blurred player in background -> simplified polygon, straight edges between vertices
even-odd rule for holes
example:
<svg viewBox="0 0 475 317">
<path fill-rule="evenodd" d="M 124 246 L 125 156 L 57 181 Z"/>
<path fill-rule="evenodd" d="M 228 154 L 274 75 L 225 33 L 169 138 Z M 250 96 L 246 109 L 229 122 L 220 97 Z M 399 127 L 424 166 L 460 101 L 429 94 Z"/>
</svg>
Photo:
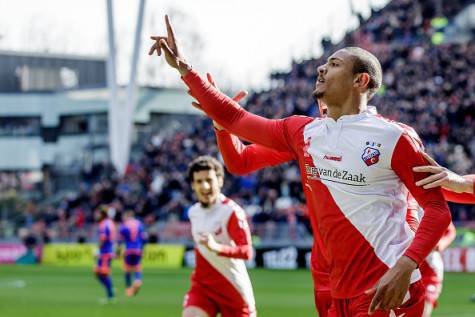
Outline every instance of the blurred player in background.
<svg viewBox="0 0 475 317">
<path fill-rule="evenodd" d="M 123 221 L 119 231 L 119 246 L 123 244 L 125 245 L 123 269 L 124 269 L 125 275 L 126 295 L 130 297 L 136 295 L 142 286 L 142 274 L 141 261 L 143 252 L 143 248 L 146 240 L 146 236 L 142 222 L 134 217 L 134 210 L 126 210 L 123 215 Z M 132 283 L 132 273 L 134 274 Z M 117 249 L 120 253 L 120 248 Z"/>
<path fill-rule="evenodd" d="M 107 301 L 112 301 L 114 297 L 113 284 L 110 276 L 111 270 L 111 262 L 114 256 L 114 244 L 116 233 L 115 225 L 112 219 L 110 219 L 107 207 L 101 206 L 96 210 L 95 215 L 96 219 L 99 223 L 98 231 L 99 241 L 99 252 L 95 272 L 99 281 L 105 288 L 107 296 Z"/>
<path fill-rule="evenodd" d="M 215 159 L 209 156 L 200 156 L 191 162 L 188 168 L 188 178 L 198 201 L 189 210 L 189 216 L 193 238 L 195 243 L 196 266 L 191 278 L 191 286 L 184 300 L 183 317 L 215 317 L 219 313 L 224 317 L 247 317 L 256 316 L 255 302 L 252 287 L 244 261 L 252 258 L 252 247 L 250 231 L 244 210 L 233 201 L 221 194 L 224 172 L 222 165 Z"/>
</svg>

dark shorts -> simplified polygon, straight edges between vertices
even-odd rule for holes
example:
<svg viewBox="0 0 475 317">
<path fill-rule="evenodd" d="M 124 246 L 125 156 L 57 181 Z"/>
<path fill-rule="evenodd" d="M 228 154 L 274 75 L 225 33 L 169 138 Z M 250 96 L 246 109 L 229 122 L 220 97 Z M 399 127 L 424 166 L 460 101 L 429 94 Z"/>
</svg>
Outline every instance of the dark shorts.
<svg viewBox="0 0 475 317">
<path fill-rule="evenodd" d="M 141 264 L 142 254 L 130 253 L 132 254 L 126 254 L 124 257 L 124 269 L 127 270 L 140 270 L 141 268 Z"/>
</svg>

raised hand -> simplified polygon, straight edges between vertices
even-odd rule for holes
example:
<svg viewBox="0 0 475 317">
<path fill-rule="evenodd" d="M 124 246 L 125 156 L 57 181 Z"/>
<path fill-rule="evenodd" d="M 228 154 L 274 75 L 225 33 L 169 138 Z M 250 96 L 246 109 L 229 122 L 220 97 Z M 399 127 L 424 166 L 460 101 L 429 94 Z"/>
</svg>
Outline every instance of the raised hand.
<svg viewBox="0 0 475 317">
<path fill-rule="evenodd" d="M 191 68 L 183 56 L 178 47 L 177 41 L 175 37 L 173 29 L 169 20 L 168 15 L 165 15 L 165 21 L 167 32 L 167 36 L 151 36 L 151 39 L 155 41 L 155 42 L 151 47 L 149 51 L 149 55 L 153 55 L 154 52 L 156 52 L 158 57 L 164 54 L 166 62 L 173 68 L 178 70 L 182 76 L 186 75 L 191 69 Z"/>
</svg>

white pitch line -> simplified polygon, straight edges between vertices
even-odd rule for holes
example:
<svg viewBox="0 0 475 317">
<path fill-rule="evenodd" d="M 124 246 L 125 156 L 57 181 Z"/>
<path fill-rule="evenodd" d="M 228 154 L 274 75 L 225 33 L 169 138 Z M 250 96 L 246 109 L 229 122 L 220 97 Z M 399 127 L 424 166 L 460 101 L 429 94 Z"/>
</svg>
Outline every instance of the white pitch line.
<svg viewBox="0 0 475 317">
<path fill-rule="evenodd" d="M 5 288 L 9 289 L 14 288 L 22 288 L 26 287 L 26 281 L 17 279 L 19 280 L 0 280 L 0 288 Z"/>
</svg>

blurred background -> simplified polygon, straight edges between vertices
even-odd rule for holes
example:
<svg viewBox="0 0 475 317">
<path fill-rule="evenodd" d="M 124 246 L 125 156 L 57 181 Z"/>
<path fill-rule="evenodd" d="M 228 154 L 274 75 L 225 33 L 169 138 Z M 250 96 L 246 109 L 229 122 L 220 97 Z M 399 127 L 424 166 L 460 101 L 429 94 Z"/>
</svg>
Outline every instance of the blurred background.
<svg viewBox="0 0 475 317">
<path fill-rule="evenodd" d="M 55 245 L 87 245 L 97 242 L 93 213 L 100 205 L 114 210 L 118 221 L 123 210 L 133 209 L 145 223 L 151 244 L 177 246 L 182 251 L 172 262 L 150 260 L 150 267 L 192 266 L 192 241 L 187 211 L 194 201 L 185 174 L 187 164 L 198 155 L 208 154 L 219 157 L 211 122 L 191 106 L 191 101 L 177 75 L 168 69 L 157 56 L 147 56 L 151 35 L 165 34 L 163 16 L 168 13 L 188 59 L 200 73 L 211 72 L 222 90 L 229 94 L 247 88 L 251 95 L 241 104 L 250 111 L 272 119 L 293 115 L 319 116 L 318 110 L 311 96 L 315 81 L 316 68 L 334 51 L 345 46 L 359 46 L 373 52 L 380 60 L 384 71 L 383 86 L 371 102 L 382 115 L 413 126 L 423 140 L 428 152 L 441 164 L 460 174 L 474 174 L 475 167 L 475 0 L 334 0 L 330 5 L 322 1 L 251 1 L 185 0 L 177 1 L 85 0 L 79 1 L 41 0 L 0 0 L 0 263 L 37 262 L 43 257 L 51 265 L 74 265 L 74 256 L 87 257 L 87 251 L 55 249 Z M 246 209 L 251 224 L 256 255 L 250 266 L 291 269 L 308 267 L 312 237 L 297 164 L 290 163 L 243 176 L 226 175 L 224 192 Z M 446 271 L 475 272 L 475 209 L 473 205 L 450 204 L 453 220 L 457 228 L 457 239 L 444 255 Z M 475 316 L 475 308 L 463 314 L 439 316 Z M 88 259 L 81 259 L 76 265 L 91 265 Z M 43 256 L 49 245 L 54 255 Z M 23 258 L 29 249 L 31 258 Z M 0 300 L 3 293 L 0 278 Z"/>
</svg>

